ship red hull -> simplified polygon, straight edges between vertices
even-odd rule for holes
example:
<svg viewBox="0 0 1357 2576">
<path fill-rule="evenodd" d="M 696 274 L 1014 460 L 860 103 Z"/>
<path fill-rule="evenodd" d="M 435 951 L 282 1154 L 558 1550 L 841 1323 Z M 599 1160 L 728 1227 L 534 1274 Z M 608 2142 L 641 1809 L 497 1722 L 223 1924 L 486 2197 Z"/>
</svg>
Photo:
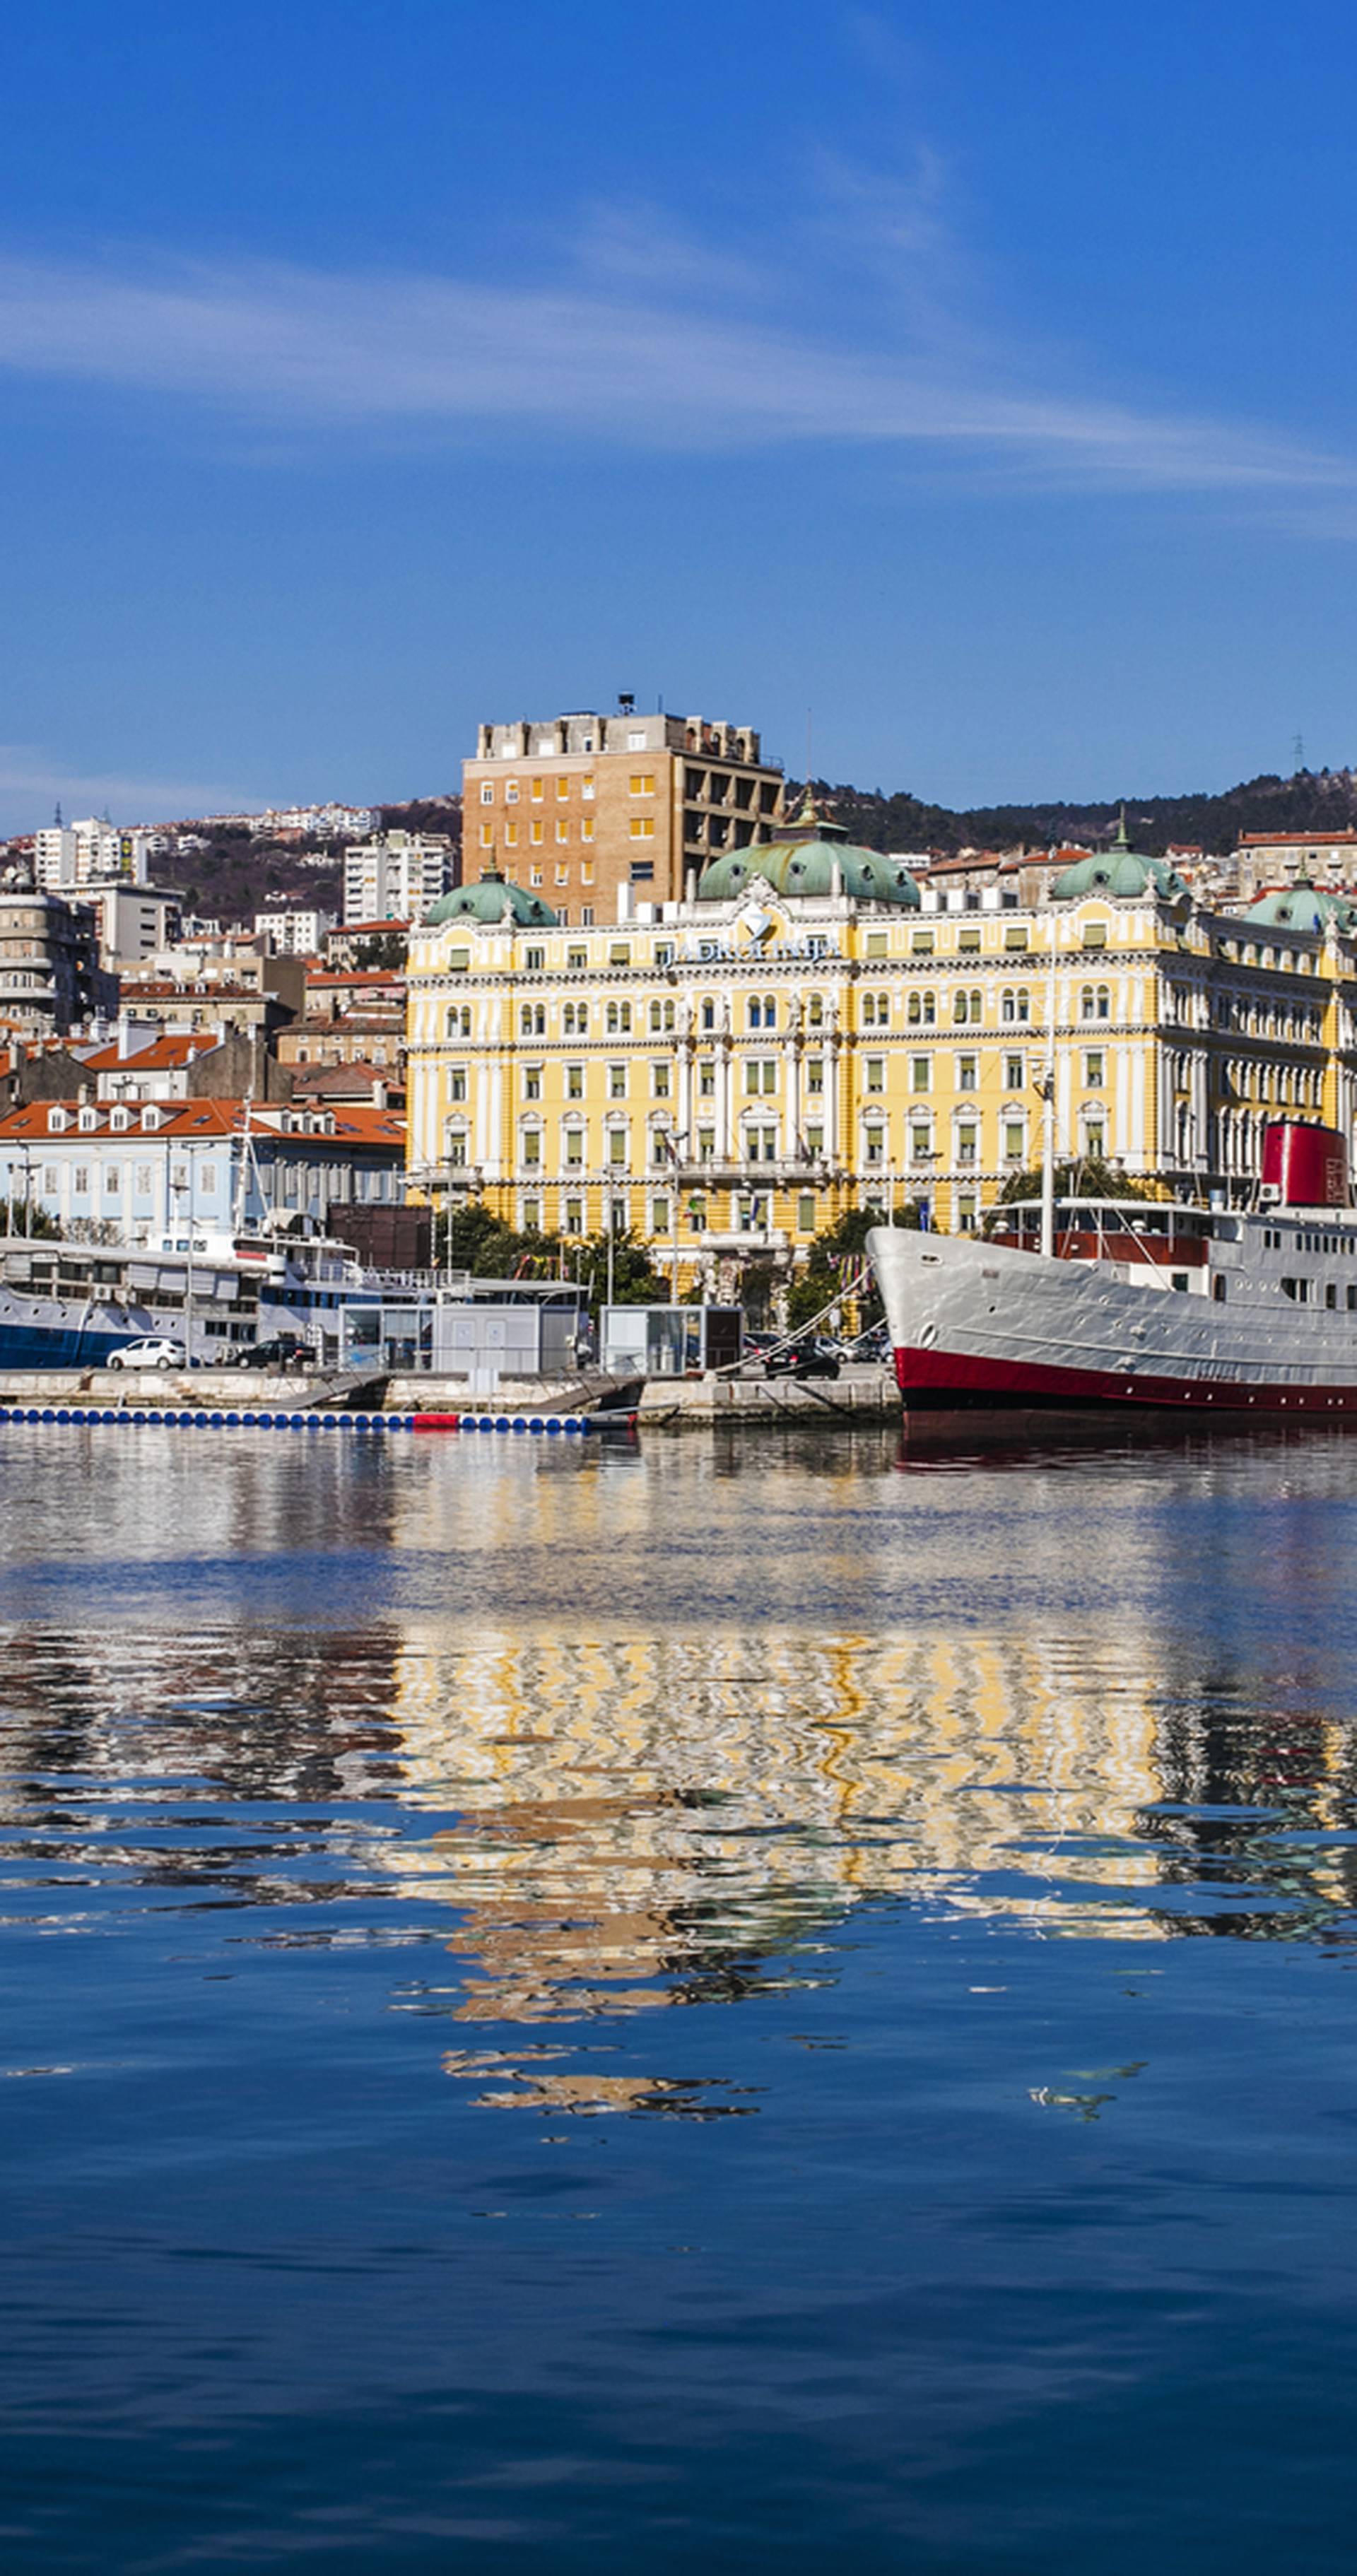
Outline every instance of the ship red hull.
<svg viewBox="0 0 1357 2576">
<path fill-rule="evenodd" d="M 1192 1411 L 1357 1415 L 1357 1386 L 1248 1384 L 1237 1381 L 1135 1375 L 1007 1361 L 914 1347 L 895 1350 L 896 1376 L 905 1405 L 929 1408 L 945 1405 L 1093 1406 L 1124 1411 L 1129 1406 Z"/>
</svg>

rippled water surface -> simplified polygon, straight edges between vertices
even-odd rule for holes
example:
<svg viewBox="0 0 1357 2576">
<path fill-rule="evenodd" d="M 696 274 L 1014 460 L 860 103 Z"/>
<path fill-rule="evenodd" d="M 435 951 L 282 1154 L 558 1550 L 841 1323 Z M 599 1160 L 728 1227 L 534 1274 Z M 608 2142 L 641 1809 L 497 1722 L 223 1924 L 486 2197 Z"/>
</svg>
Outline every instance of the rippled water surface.
<svg viewBox="0 0 1357 2576">
<path fill-rule="evenodd" d="M 6 2569 L 629 2570 L 1190 2571 L 1347 2568 L 1357 2499 L 1357 1987 L 1357 1440 L 1207 1442 L 908 1461 L 888 1436 L 790 1446 L 360 1443 L 9 1427 L 0 1432 L 0 2381 L 5 2395 L 0 2560 Z"/>
</svg>

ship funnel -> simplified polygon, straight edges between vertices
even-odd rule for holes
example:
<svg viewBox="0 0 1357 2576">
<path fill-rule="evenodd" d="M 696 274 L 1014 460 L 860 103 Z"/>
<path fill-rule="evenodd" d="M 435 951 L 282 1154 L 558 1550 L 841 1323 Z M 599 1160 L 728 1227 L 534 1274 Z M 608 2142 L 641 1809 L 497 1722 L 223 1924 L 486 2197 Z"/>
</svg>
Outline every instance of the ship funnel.
<svg viewBox="0 0 1357 2576">
<path fill-rule="evenodd" d="M 1266 1203 L 1308 1207 L 1347 1207 L 1350 1202 L 1348 1154 L 1345 1137 L 1337 1131 L 1321 1125 L 1288 1121 L 1271 1124 L 1264 1129 L 1260 1195 Z"/>
</svg>

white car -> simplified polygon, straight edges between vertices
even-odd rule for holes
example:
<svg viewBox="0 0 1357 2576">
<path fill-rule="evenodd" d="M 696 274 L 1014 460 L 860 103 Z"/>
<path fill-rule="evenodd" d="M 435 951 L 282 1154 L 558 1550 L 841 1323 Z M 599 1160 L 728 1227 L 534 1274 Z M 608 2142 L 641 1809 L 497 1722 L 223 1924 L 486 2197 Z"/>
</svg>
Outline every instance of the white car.
<svg viewBox="0 0 1357 2576">
<path fill-rule="evenodd" d="M 106 1364 L 110 1369 L 182 1368 L 187 1364 L 184 1345 L 168 1337 L 146 1337 L 125 1344 L 110 1354 Z"/>
</svg>

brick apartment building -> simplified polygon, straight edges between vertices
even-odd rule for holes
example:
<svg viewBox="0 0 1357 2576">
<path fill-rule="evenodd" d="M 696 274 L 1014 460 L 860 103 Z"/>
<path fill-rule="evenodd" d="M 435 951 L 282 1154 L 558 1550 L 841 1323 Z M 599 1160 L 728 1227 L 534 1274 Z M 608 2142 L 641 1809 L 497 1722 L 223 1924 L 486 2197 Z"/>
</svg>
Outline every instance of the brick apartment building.
<svg viewBox="0 0 1357 2576">
<path fill-rule="evenodd" d="M 769 839 L 783 810 L 784 773 L 762 760 L 759 734 L 746 726 L 636 711 L 624 698 L 614 716 L 580 711 L 549 719 L 480 726 L 476 756 L 463 762 L 463 875 L 472 882 L 493 854 L 507 879 L 541 891 L 563 926 L 615 921 L 621 888 L 639 903 L 681 899 L 686 875 L 726 850 Z"/>
</svg>

